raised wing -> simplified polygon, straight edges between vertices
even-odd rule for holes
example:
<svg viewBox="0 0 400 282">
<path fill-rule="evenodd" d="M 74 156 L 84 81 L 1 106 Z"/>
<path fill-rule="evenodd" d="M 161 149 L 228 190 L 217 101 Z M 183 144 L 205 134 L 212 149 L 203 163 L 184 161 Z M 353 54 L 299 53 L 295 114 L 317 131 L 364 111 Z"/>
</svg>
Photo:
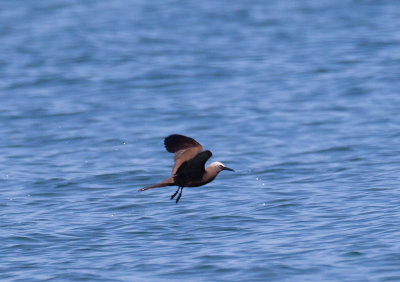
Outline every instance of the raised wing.
<svg viewBox="0 0 400 282">
<path fill-rule="evenodd" d="M 168 152 L 175 153 L 174 158 L 174 165 L 172 171 L 172 175 L 176 174 L 179 167 L 185 162 L 193 158 L 203 150 L 202 145 L 192 138 L 185 136 L 177 134 L 173 134 L 165 138 L 164 143 L 166 148 Z"/>
<path fill-rule="evenodd" d="M 168 152 L 172 153 L 176 153 L 180 150 L 182 150 L 194 147 L 202 147 L 197 141 L 192 138 L 182 135 L 177 134 L 173 134 L 165 138 L 164 143 L 166 148 Z"/>
<path fill-rule="evenodd" d="M 184 186 L 185 184 L 192 181 L 201 180 L 205 171 L 205 164 L 212 155 L 211 151 L 206 150 L 198 154 L 193 158 L 189 160 L 184 162 L 177 170 L 176 174 L 174 177 L 175 183 L 180 186 Z"/>
</svg>

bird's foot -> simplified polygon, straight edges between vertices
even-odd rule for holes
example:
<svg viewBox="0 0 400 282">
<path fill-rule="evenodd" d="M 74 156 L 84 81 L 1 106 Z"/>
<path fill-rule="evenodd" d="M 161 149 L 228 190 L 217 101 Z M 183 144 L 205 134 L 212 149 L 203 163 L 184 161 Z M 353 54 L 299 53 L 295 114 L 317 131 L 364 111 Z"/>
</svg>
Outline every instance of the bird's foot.
<svg viewBox="0 0 400 282">
<path fill-rule="evenodd" d="M 178 193 L 180 189 L 180 187 L 179 187 L 176 192 L 172 195 L 170 199 L 173 200 L 171 199 L 175 199 L 174 198 Z"/>
<path fill-rule="evenodd" d="M 178 192 L 177 190 L 170 198 L 171 200 L 174 199 L 175 195 L 176 196 Z"/>
</svg>

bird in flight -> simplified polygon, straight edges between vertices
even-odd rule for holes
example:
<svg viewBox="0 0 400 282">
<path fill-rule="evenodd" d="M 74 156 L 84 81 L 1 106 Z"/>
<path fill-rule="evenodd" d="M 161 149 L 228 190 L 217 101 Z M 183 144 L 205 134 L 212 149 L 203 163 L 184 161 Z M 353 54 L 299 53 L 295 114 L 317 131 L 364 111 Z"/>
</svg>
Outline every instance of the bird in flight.
<svg viewBox="0 0 400 282">
<path fill-rule="evenodd" d="M 182 195 L 182 191 L 184 187 L 196 187 L 204 185 L 214 180 L 218 173 L 224 170 L 235 171 L 219 162 L 214 162 L 205 168 L 205 164 L 212 155 L 211 151 L 207 150 L 203 151 L 202 145 L 192 138 L 178 134 L 174 134 L 164 138 L 164 144 L 167 151 L 174 154 L 174 165 L 172 171 L 172 176 L 159 183 L 137 190 L 140 191 L 144 191 L 150 189 L 168 186 L 178 186 L 177 190 L 171 197 L 171 201 L 179 193 L 178 197 L 175 199 L 177 204 Z"/>
</svg>

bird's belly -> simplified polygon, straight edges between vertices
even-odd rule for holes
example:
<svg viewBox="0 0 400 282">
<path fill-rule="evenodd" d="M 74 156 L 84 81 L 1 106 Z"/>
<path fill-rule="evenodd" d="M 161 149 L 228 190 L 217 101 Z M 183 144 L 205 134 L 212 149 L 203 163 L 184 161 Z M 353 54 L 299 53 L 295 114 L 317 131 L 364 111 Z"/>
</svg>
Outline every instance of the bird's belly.
<svg viewBox="0 0 400 282">
<path fill-rule="evenodd" d="M 207 180 L 191 181 L 187 183 L 185 183 L 187 184 L 183 186 L 185 187 L 196 187 L 201 186 L 207 184 L 213 180 L 215 178 L 208 180 Z"/>
<path fill-rule="evenodd" d="M 187 183 L 187 184 L 183 186 L 186 187 L 196 187 L 201 186 L 207 183 L 195 182 L 189 182 L 191 183 Z"/>
</svg>

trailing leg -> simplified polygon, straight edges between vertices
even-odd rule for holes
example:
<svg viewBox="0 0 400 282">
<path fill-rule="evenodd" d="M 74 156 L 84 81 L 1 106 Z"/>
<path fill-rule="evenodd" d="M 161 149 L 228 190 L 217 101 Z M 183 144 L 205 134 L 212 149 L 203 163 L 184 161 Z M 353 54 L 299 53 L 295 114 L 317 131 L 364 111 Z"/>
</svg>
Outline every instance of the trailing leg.
<svg viewBox="0 0 400 282">
<path fill-rule="evenodd" d="M 174 198 L 178 193 L 181 187 L 178 187 L 177 191 L 172 195 L 170 199 L 173 200 L 171 199 L 175 199 Z"/>
</svg>

